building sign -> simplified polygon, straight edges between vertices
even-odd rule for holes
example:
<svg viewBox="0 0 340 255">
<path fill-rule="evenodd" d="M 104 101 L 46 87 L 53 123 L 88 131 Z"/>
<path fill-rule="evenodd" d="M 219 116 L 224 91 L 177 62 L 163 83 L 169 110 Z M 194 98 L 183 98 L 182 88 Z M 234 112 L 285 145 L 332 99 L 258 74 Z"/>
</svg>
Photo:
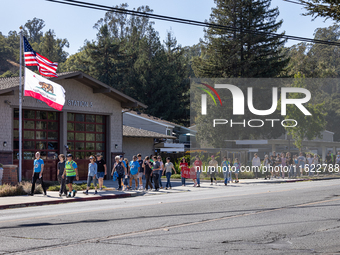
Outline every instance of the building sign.
<svg viewBox="0 0 340 255">
<path fill-rule="evenodd" d="M 84 101 L 72 100 L 67 100 L 66 103 L 68 106 L 81 107 L 88 107 L 92 108 L 93 107 L 93 103 L 91 102 Z M 43 101 L 39 100 L 36 101 L 39 103 L 44 103 Z"/>
<path fill-rule="evenodd" d="M 70 106 L 84 107 L 88 107 L 92 108 L 93 104 L 92 102 L 83 101 L 71 100 L 67 100 L 67 105 Z"/>
</svg>

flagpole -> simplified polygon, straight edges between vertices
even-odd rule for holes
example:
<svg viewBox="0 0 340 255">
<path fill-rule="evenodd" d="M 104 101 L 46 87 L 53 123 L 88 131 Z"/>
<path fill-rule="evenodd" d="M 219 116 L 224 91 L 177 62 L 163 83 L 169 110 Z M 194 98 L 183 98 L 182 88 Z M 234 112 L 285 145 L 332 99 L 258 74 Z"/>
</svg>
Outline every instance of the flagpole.
<svg viewBox="0 0 340 255">
<path fill-rule="evenodd" d="M 19 182 L 23 181 L 22 180 L 22 48 L 23 44 L 22 26 L 20 26 L 20 60 L 19 79 L 19 170 L 18 168 Z"/>
</svg>

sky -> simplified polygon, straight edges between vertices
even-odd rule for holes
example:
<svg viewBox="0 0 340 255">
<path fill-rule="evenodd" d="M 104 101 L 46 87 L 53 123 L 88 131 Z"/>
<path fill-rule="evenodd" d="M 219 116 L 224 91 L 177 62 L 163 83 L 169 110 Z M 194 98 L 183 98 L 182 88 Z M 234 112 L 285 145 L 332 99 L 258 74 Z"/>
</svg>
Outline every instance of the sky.
<svg viewBox="0 0 340 255">
<path fill-rule="evenodd" d="M 59 4 L 42 0 L 32 0 L 28 2 L 27 0 L 1 0 L 0 31 L 3 35 L 7 35 L 9 31 L 14 30 L 19 31 L 19 27 L 35 17 L 45 20 L 44 32 L 52 28 L 58 38 L 67 38 L 71 46 L 64 49 L 70 54 L 76 53 L 84 44 L 84 40 L 95 40 L 97 31 L 93 26 L 100 18 L 104 17 L 105 11 L 95 10 Z M 154 0 L 127 0 L 123 1 L 105 0 L 83 0 L 83 1 L 112 6 L 119 5 L 122 3 L 127 3 L 130 9 L 136 8 L 142 5 L 147 5 L 154 10 L 154 14 L 170 16 L 181 18 L 203 21 L 210 18 L 211 8 L 215 6 L 214 0 L 170 0 L 166 1 Z M 272 0 L 272 7 L 278 7 L 280 12 L 279 19 L 283 19 L 283 24 L 279 32 L 285 31 L 287 35 L 291 35 L 312 38 L 316 28 L 327 27 L 334 24 L 331 20 L 325 21 L 319 17 L 313 22 L 311 16 L 301 16 L 304 11 L 302 6 L 286 2 L 282 0 Z M 180 24 L 163 21 L 155 20 L 154 28 L 158 31 L 162 42 L 166 37 L 167 31 L 172 31 L 177 40 L 177 42 L 183 46 L 189 46 L 198 43 L 200 38 L 204 37 L 203 28 L 190 25 Z M 291 40 L 284 46 L 290 46 L 299 42 Z"/>
</svg>

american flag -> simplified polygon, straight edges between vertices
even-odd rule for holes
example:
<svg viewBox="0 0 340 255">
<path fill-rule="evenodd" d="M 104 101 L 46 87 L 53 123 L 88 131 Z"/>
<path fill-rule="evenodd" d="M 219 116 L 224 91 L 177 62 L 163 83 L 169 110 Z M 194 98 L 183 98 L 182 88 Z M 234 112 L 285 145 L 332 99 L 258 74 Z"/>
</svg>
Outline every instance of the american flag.
<svg viewBox="0 0 340 255">
<path fill-rule="evenodd" d="M 59 63 L 53 62 L 33 50 L 27 39 L 23 36 L 24 42 L 24 51 L 25 65 L 28 66 L 38 66 L 38 69 L 41 75 L 47 76 L 50 77 L 58 77 L 56 73 L 57 68 Z"/>
</svg>

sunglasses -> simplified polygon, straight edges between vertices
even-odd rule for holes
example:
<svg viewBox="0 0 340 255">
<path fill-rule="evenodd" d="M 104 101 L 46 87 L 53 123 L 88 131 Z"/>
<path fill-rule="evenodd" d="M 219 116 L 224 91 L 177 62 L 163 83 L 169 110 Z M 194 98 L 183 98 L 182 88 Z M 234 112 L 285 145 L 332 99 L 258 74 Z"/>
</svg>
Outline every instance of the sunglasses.
<svg viewBox="0 0 340 255">
<path fill-rule="evenodd" d="M 88 158 L 91 159 L 95 159 L 92 157 Z"/>
</svg>

